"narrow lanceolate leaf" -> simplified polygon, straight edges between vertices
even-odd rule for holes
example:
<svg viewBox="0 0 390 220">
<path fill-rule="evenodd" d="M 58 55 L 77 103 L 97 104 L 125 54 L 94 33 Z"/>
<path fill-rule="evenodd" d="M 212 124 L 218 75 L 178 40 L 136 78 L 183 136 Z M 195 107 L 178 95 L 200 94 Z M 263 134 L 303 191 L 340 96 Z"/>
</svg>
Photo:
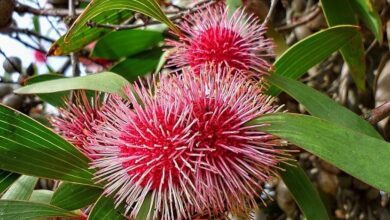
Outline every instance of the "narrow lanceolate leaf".
<svg viewBox="0 0 390 220">
<path fill-rule="evenodd" d="M 18 178 L 18 180 L 14 182 L 11 186 L 4 194 L 1 198 L 2 199 L 15 200 L 29 200 L 30 197 L 33 192 L 34 189 L 39 178 L 30 176 L 23 175 Z"/>
<path fill-rule="evenodd" d="M 122 94 L 122 90 L 125 85 L 129 82 L 118 74 L 108 72 L 104 72 L 100 73 L 86 76 L 52 80 L 37 83 L 25 86 L 16 90 L 15 89 L 15 93 L 24 94 L 37 94 L 58 92 L 72 90 L 89 90 L 100 91 L 110 93 L 115 93 Z"/>
<path fill-rule="evenodd" d="M 296 163 L 291 165 L 282 164 L 281 166 L 286 171 L 279 172 L 284 182 L 293 196 L 297 204 L 302 211 L 306 219 L 311 220 L 329 220 L 330 218 L 327 212 L 326 208 L 319 195 L 317 191 L 313 186 L 313 185 L 303 169 L 299 166 L 300 165 Z"/>
<path fill-rule="evenodd" d="M 26 201 L 4 200 L 0 200 L 0 219 L 9 220 L 16 219 L 20 220 L 21 219 L 39 219 L 51 217 L 63 217 L 74 218 L 81 217 L 74 213 L 61 209 L 57 207 L 45 204 Z"/>
<path fill-rule="evenodd" d="M 23 114 L 0 104 L 0 169 L 6 170 L 27 175 L 43 177 L 51 179 L 65 180 L 66 181 L 93 185 L 92 176 L 93 170 L 88 169 L 89 159 L 68 142 L 43 125 Z"/>
<path fill-rule="evenodd" d="M 162 51 L 160 47 L 152 50 L 144 52 L 134 56 L 127 58 L 121 62 L 111 68 L 110 71 L 114 72 L 122 76 L 127 80 L 131 82 L 138 79 L 139 77 L 156 70 L 162 55 Z"/>
<path fill-rule="evenodd" d="M 65 36 L 63 36 L 54 43 L 49 50 L 48 55 L 53 55 L 57 56 L 64 55 L 83 49 L 84 47 L 111 32 L 112 30 L 105 28 L 90 28 L 85 25 L 79 28 L 77 32 L 74 33 L 71 41 L 65 43 Z M 113 10 L 111 11 L 103 12 L 95 17 L 91 19 L 92 22 L 100 24 L 120 24 L 128 19 L 132 16 L 132 12 L 125 10 Z"/>
<path fill-rule="evenodd" d="M 352 112 L 348 109 L 340 105 L 330 98 L 318 91 L 298 81 L 283 76 L 277 75 L 273 75 L 267 78 L 271 84 L 277 87 L 285 92 L 295 99 L 304 106 L 307 111 L 312 115 L 338 124 L 376 138 L 381 138 L 381 136 L 368 122 L 364 120 L 359 116 Z"/>
<path fill-rule="evenodd" d="M 345 61 L 348 65 L 350 72 L 355 83 L 360 90 L 364 90 L 365 88 L 366 70 L 364 48 L 363 41 L 361 32 L 352 38 L 350 42 L 346 43 L 340 50 L 341 53 Z M 358 21 L 350 4 L 351 0 L 321 0 L 322 7 L 328 24 L 330 26 L 340 25 L 345 24 L 358 25 Z"/>
<path fill-rule="evenodd" d="M 341 169 L 353 176 L 383 191 L 390 192 L 390 172 L 387 170 L 390 165 L 388 158 L 390 154 L 390 143 L 371 137 L 334 123 L 311 116 L 281 113 L 262 116 L 252 121 L 251 124 L 267 124 L 268 126 L 259 127 L 259 130 L 278 136 L 302 148 Z"/>
<path fill-rule="evenodd" d="M 64 106 L 64 99 L 69 96 L 70 92 L 55 92 L 57 93 L 43 94 L 39 94 L 38 96 L 44 101 L 54 106 L 60 107 Z M 64 76 L 57 74 L 44 74 L 40 75 L 34 76 L 27 80 L 26 84 L 29 85 L 41 82 L 43 82 L 51 80 L 60 79 L 64 78 Z"/>
<path fill-rule="evenodd" d="M 121 30 L 123 31 L 118 31 L 108 34 L 97 42 L 91 55 L 94 57 L 104 58 L 112 60 L 118 59 L 135 55 L 139 53 L 150 49 L 156 46 L 164 40 L 163 34 L 161 32 L 144 30 Z"/>
<path fill-rule="evenodd" d="M 55 192 L 52 199 L 51 204 L 58 207 L 68 210 L 73 210 L 80 209 L 95 202 L 99 198 L 104 191 L 100 188 L 77 184 L 63 182 L 60 186 Z"/>
<path fill-rule="evenodd" d="M 54 192 L 50 190 L 41 189 L 39 190 L 35 190 L 33 191 L 29 200 L 29 201 L 34 202 L 41 203 L 50 204 L 50 202 L 52 198 Z"/>
<path fill-rule="evenodd" d="M 378 13 L 375 9 L 371 1 L 372 0 L 352 0 L 350 2 L 352 6 L 358 13 L 361 18 L 366 25 L 372 32 L 375 36 L 377 40 L 381 43 L 383 42 L 383 31 L 382 26 L 381 19 Z"/>
<path fill-rule="evenodd" d="M 359 33 L 357 26 L 343 25 L 338 26 L 332 27 L 312 35 L 297 43 L 290 48 L 282 55 L 279 58 L 274 64 L 275 71 L 273 74 L 282 75 L 293 79 L 297 79 L 307 72 L 310 68 L 319 63 L 343 46 Z M 272 86 L 268 89 L 267 93 L 276 97 L 281 92 L 278 88 Z"/>
<path fill-rule="evenodd" d="M 0 194 L 9 187 L 12 183 L 18 179 L 20 175 L 15 173 L 9 172 L 8 171 L 0 170 Z"/>
<path fill-rule="evenodd" d="M 95 204 L 92 209 L 89 215 L 88 220 L 98 220 L 102 219 L 119 220 L 123 220 L 124 218 L 115 208 L 113 199 L 102 196 L 101 196 Z"/>
<path fill-rule="evenodd" d="M 113 10 L 125 9 L 138 12 L 144 14 L 164 23 L 174 31 L 176 32 L 180 32 L 178 28 L 168 19 L 155 0 L 92 0 L 88 6 L 84 11 L 77 19 L 72 26 L 68 32 L 65 37 L 65 42 L 71 42 L 74 38 L 80 29 L 84 29 L 83 28 L 87 22 L 96 16 L 104 12 L 108 12 L 115 13 Z"/>
</svg>

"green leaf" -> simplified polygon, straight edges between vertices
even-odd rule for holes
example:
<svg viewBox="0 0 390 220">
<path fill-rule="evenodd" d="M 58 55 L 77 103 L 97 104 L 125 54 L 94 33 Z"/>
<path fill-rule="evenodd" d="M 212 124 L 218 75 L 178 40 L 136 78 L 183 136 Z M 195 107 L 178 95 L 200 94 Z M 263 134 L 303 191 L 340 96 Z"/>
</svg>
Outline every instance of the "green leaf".
<svg viewBox="0 0 390 220">
<path fill-rule="evenodd" d="M 226 3 L 226 4 L 229 8 L 229 13 L 232 14 L 240 7 L 242 6 L 242 0 L 227 0 Z"/>
<path fill-rule="evenodd" d="M 77 32 L 74 33 L 71 41 L 65 43 L 65 35 L 63 36 L 54 43 L 49 50 L 48 55 L 56 55 L 54 56 L 66 55 L 72 52 L 78 51 L 82 49 L 89 44 L 113 31 L 106 28 L 91 28 L 84 25 L 79 28 Z M 101 23 L 108 24 L 120 24 L 127 20 L 131 17 L 133 13 L 127 10 L 113 10 L 111 11 L 107 11 L 103 12 L 90 20 L 96 23 L 103 24 Z"/>
<path fill-rule="evenodd" d="M 35 32 L 39 34 L 41 33 L 41 29 L 40 25 L 39 16 L 34 15 L 32 18 L 33 25 L 34 29 Z"/>
<path fill-rule="evenodd" d="M 306 219 L 326 220 L 330 219 L 325 206 L 321 200 L 320 196 L 303 169 L 296 163 L 291 165 L 281 164 L 281 166 L 285 171 L 279 172 L 284 182 L 292 194 L 297 204 L 302 211 Z"/>
<path fill-rule="evenodd" d="M 132 57 L 130 57 L 112 67 L 111 71 L 116 73 L 124 77 L 130 82 L 137 80 L 139 76 L 142 76 L 155 70 L 159 63 L 160 59 L 163 54 L 161 48 L 156 48 L 156 49 L 142 53 Z"/>
<path fill-rule="evenodd" d="M 51 204 L 58 207 L 68 210 L 73 210 L 80 209 L 95 202 L 99 198 L 103 192 L 103 189 L 84 185 L 69 183 L 64 182 L 60 186 L 55 192 L 52 199 Z"/>
<path fill-rule="evenodd" d="M 284 91 L 304 106 L 311 115 L 330 121 L 357 131 L 377 138 L 381 138 L 380 134 L 366 121 L 359 116 L 352 112 L 348 109 L 340 105 L 334 101 L 330 98 L 318 91 L 310 87 L 309 87 L 298 81 L 290 79 L 290 78 L 274 74 L 267 78 L 270 83 Z"/>
<path fill-rule="evenodd" d="M 59 107 L 63 107 L 64 105 L 64 99 L 69 96 L 70 92 L 55 92 L 57 93 L 43 94 L 42 94 L 37 95 L 44 101 L 54 106 Z M 43 74 L 41 75 L 33 76 L 26 81 L 26 85 L 31 85 L 36 83 L 43 82 L 51 80 L 60 79 L 64 78 L 64 76 L 57 74 Z"/>
<path fill-rule="evenodd" d="M 0 194 L 9 187 L 12 183 L 18 179 L 20 175 L 15 173 L 7 172 L 9 171 L 0 170 Z"/>
<path fill-rule="evenodd" d="M 45 204 L 26 201 L 4 200 L 0 200 L 0 219 L 9 220 L 16 219 L 20 220 L 25 219 L 38 219 L 50 217 L 71 217 L 75 218 L 80 216 L 68 211 L 61 209 L 57 207 Z"/>
<path fill-rule="evenodd" d="M 355 83 L 360 90 L 365 90 L 366 67 L 365 62 L 365 57 L 363 41 L 361 32 L 352 38 L 350 42 L 349 42 L 340 49 L 340 51 L 345 61 L 348 65 L 350 72 Z M 358 21 L 353 11 L 349 2 L 353 2 L 349 0 L 321 0 L 322 7 L 328 24 L 332 26 L 345 24 L 358 25 Z"/>
<path fill-rule="evenodd" d="M 25 86 L 14 91 L 15 93 L 24 94 L 37 94 L 58 92 L 72 90 L 89 90 L 100 91 L 110 93 L 114 93 L 123 94 L 122 89 L 128 82 L 126 79 L 114 73 L 106 72 L 85 76 L 68 78 L 63 79 L 51 80 L 37 83 L 30 85 Z"/>
<path fill-rule="evenodd" d="M 1 198 L 1 199 L 10 200 L 29 200 L 30 197 L 35 187 L 38 180 L 38 179 L 39 178 L 30 176 L 23 175 L 18 178 L 18 180 L 14 182 L 11 186 L 4 194 Z"/>
<path fill-rule="evenodd" d="M 390 154 L 390 144 L 386 142 L 341 126 L 334 123 L 311 116 L 282 113 L 277 113 L 260 117 L 249 124 L 268 125 L 257 128 L 260 130 L 280 137 L 300 147 L 343 170 L 353 176 L 383 191 L 390 192 L 390 172 L 387 170 L 390 164 L 388 158 Z"/>
<path fill-rule="evenodd" d="M 88 220 L 98 220 L 102 219 L 119 220 L 123 220 L 124 218 L 115 208 L 113 199 L 107 197 L 101 196 L 92 209 L 90 214 L 89 215 Z"/>
<path fill-rule="evenodd" d="M 352 6 L 358 13 L 361 18 L 366 25 L 372 32 L 375 36 L 378 41 L 378 42 L 382 43 L 383 41 L 383 31 L 382 26 L 381 19 L 378 13 L 372 4 L 371 0 L 352 0 L 350 2 Z"/>
<path fill-rule="evenodd" d="M 310 68 L 319 63 L 328 57 L 334 52 L 343 46 L 359 33 L 357 27 L 348 25 L 341 25 L 326 29 L 310 36 L 292 46 L 282 55 L 279 58 L 274 64 L 275 71 L 274 74 L 285 76 L 293 79 L 297 79 L 307 72 Z M 278 88 L 272 86 L 268 89 L 267 93 L 276 97 L 281 92 Z"/>
<path fill-rule="evenodd" d="M 138 213 L 137 212 L 136 220 L 144 220 L 151 219 L 152 216 L 153 218 L 154 212 L 152 201 L 152 197 L 151 194 L 148 194 L 143 202 L 143 203 Z M 150 211 L 150 216 L 148 219 L 148 215 Z"/>
<path fill-rule="evenodd" d="M 84 155 L 73 146 L 51 130 L 29 117 L 6 106 L 0 105 L 0 169 L 6 170 L 27 175 L 36 176 L 52 179 L 64 180 L 66 181 L 92 185 L 93 170 L 90 170 L 88 165 L 89 161 Z"/>
<path fill-rule="evenodd" d="M 93 18 L 101 13 L 110 11 L 111 13 L 115 13 L 114 9 L 125 9 L 138 12 L 154 18 L 159 21 L 164 23 L 174 31 L 180 34 L 180 30 L 168 19 L 155 0 L 92 0 L 88 6 L 84 11 L 77 19 L 72 26 L 68 32 L 65 37 L 65 42 L 71 42 L 77 35 L 78 31 L 83 29 L 86 23 Z"/>
<path fill-rule="evenodd" d="M 41 189 L 39 190 L 35 190 L 33 191 L 29 200 L 29 201 L 34 202 L 41 203 L 50 204 L 51 198 L 52 200 L 53 194 L 54 192 L 50 190 Z"/>
<path fill-rule="evenodd" d="M 124 57 L 128 57 L 152 48 L 156 46 L 164 40 L 162 33 L 154 31 L 142 30 L 123 30 L 110 33 L 98 41 L 92 53 L 92 56 L 102 58 L 108 59 L 112 60 L 117 59 Z"/>
</svg>

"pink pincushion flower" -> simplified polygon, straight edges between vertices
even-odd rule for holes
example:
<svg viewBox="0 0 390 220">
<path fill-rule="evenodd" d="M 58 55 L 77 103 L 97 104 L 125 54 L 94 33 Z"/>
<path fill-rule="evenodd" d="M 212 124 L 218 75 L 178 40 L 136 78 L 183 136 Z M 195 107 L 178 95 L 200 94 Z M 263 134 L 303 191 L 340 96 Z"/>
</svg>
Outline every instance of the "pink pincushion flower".
<svg viewBox="0 0 390 220">
<path fill-rule="evenodd" d="M 272 175 L 279 162 L 284 161 L 287 157 L 286 152 L 273 147 L 281 142 L 276 137 L 256 130 L 256 126 L 248 126 L 246 123 L 262 115 L 274 112 L 278 110 L 272 103 L 272 99 L 264 95 L 262 90 L 254 82 L 239 74 L 233 74 L 231 70 L 213 67 L 201 70 L 199 75 L 190 69 L 184 69 L 182 75 L 176 75 L 168 81 L 162 81 L 162 93 L 166 94 L 169 100 L 179 102 L 184 106 L 193 106 L 188 119 L 194 123 L 190 130 L 195 136 L 192 142 L 191 159 L 188 161 L 196 171 L 191 173 L 190 178 L 195 186 L 197 198 L 203 206 L 203 211 L 210 215 L 217 214 L 227 210 L 244 213 L 256 207 L 256 200 L 259 196 L 262 189 L 262 184 Z"/>
<path fill-rule="evenodd" d="M 189 156 L 189 147 L 192 141 L 190 130 L 193 123 L 186 119 L 191 107 L 180 106 L 176 103 L 162 99 L 152 94 L 152 89 L 147 89 L 143 86 L 133 86 L 133 92 L 130 86 L 124 90 L 128 101 L 124 101 L 121 97 L 113 95 L 108 98 L 106 107 L 102 114 L 103 118 L 107 122 L 97 127 L 98 132 L 95 138 L 97 145 L 91 147 L 92 151 L 97 151 L 99 159 L 93 160 L 93 168 L 98 168 L 96 178 L 100 181 L 106 181 L 105 194 L 115 194 L 116 204 L 124 202 L 128 205 L 126 211 L 132 217 L 136 216 L 143 202 L 147 196 L 151 196 L 155 211 L 162 219 L 189 218 L 190 206 L 196 206 L 194 191 L 195 189 L 188 180 L 188 175 L 193 168 L 188 164 Z M 153 88 L 157 89 L 159 87 L 154 83 Z"/>
<path fill-rule="evenodd" d="M 105 182 L 105 195 L 115 195 L 117 205 L 126 202 L 126 212 L 131 217 L 135 217 L 146 198 L 150 195 L 155 217 L 166 219 L 177 219 L 190 218 L 192 214 L 216 215 L 226 211 L 245 212 L 254 207 L 262 189 L 262 184 L 272 175 L 278 163 L 285 160 L 285 152 L 274 147 L 279 142 L 274 136 L 257 131 L 255 126 L 246 125 L 250 120 L 267 113 L 278 111 L 271 104 L 271 99 L 262 95 L 262 90 L 251 81 L 239 74 L 232 75 L 230 70 L 219 68 L 201 69 L 199 73 L 185 68 L 184 74 L 161 77 L 158 84 L 154 83 L 147 89 L 143 85 L 125 88 L 126 100 L 114 95 L 109 97 L 102 113 L 103 123 L 98 125 L 94 143 L 89 147 L 98 154 L 92 163 L 92 168 L 97 168 L 96 178 L 98 182 Z"/>
<path fill-rule="evenodd" d="M 235 68 L 242 71 L 248 75 L 267 73 L 272 65 L 265 58 L 273 56 L 272 50 L 273 45 L 270 40 L 265 38 L 265 27 L 260 24 L 258 19 L 253 15 L 246 15 L 243 9 L 237 9 L 231 17 L 229 17 L 227 8 L 222 4 L 216 4 L 192 15 L 188 15 L 179 27 L 184 33 L 179 37 L 181 41 L 167 40 L 167 46 L 173 46 L 175 50 L 169 62 L 170 66 L 175 66 L 180 67 L 188 65 L 198 71 L 203 65 L 212 63 L 219 66 Z"/>
<path fill-rule="evenodd" d="M 89 138 L 95 135 L 96 131 L 94 127 L 97 123 L 101 123 L 101 118 L 99 112 L 102 108 L 102 105 L 100 101 L 100 95 L 96 95 L 93 100 L 89 100 L 84 90 L 79 92 L 75 92 L 73 97 L 74 101 L 66 100 L 64 107 L 59 109 L 59 115 L 50 118 L 50 122 L 56 131 L 67 140 L 74 145 L 88 157 L 93 158 L 95 152 L 86 146 L 90 144 Z"/>
</svg>

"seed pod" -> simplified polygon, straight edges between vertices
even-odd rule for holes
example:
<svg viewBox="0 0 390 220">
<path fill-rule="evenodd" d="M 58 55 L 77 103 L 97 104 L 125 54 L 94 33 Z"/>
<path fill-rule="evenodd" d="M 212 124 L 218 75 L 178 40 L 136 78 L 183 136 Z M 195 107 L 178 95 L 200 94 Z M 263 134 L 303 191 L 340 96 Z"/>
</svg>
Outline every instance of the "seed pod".
<svg viewBox="0 0 390 220">
<path fill-rule="evenodd" d="M 10 73 L 21 72 L 22 62 L 20 58 L 16 57 L 10 57 L 4 61 L 3 64 L 3 69 L 8 73 Z"/>
<path fill-rule="evenodd" d="M 278 206 L 288 215 L 286 216 L 291 216 L 294 212 L 296 209 L 296 204 L 289 190 L 283 181 L 279 181 L 279 182 L 276 189 L 276 199 Z"/>
<path fill-rule="evenodd" d="M 13 88 L 10 85 L 6 84 L 0 84 L 0 99 L 9 94 L 13 92 Z"/>
<path fill-rule="evenodd" d="M 322 191 L 333 195 L 336 195 L 338 186 L 338 179 L 336 175 L 329 173 L 325 171 L 320 171 L 318 177 L 318 183 Z"/>
<path fill-rule="evenodd" d="M 2 102 L 3 104 L 15 109 L 20 109 L 22 107 L 23 103 L 23 97 L 19 95 L 13 94 L 9 94 L 4 97 Z"/>
<path fill-rule="evenodd" d="M 305 25 L 301 25 L 296 27 L 295 26 L 294 32 L 296 36 L 297 39 L 300 40 L 301 40 L 312 34 L 312 33 L 309 28 Z"/>
<path fill-rule="evenodd" d="M 0 0 L 0 29 L 6 28 L 7 27 L 11 24 L 12 20 L 12 14 L 14 10 L 15 5 L 15 1 L 13 0 Z"/>
</svg>

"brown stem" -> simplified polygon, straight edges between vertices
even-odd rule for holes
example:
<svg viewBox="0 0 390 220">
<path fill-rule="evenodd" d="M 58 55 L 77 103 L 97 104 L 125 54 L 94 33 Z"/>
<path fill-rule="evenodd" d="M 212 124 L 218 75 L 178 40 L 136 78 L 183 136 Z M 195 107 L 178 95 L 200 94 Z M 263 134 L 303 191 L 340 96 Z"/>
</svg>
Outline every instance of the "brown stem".
<svg viewBox="0 0 390 220">
<path fill-rule="evenodd" d="M 321 12 L 321 8 L 317 5 L 314 10 L 305 16 L 300 18 L 299 20 L 293 23 L 282 26 L 276 27 L 275 30 L 280 32 L 285 31 L 287 31 L 301 25 L 306 23 L 310 21 L 317 16 Z"/>
<path fill-rule="evenodd" d="M 389 116 L 390 116 L 390 100 L 382 105 L 372 110 L 366 114 L 365 114 L 364 118 L 369 122 L 374 125 L 380 121 L 384 119 Z"/>
<path fill-rule="evenodd" d="M 48 16 L 61 17 L 65 17 L 69 16 L 68 10 L 66 9 L 38 9 L 19 3 L 15 6 L 15 11 L 19 13 L 29 13 L 40 16 Z M 80 13 L 84 10 L 80 9 L 77 9 L 76 12 L 77 15 L 82 14 Z"/>
</svg>

